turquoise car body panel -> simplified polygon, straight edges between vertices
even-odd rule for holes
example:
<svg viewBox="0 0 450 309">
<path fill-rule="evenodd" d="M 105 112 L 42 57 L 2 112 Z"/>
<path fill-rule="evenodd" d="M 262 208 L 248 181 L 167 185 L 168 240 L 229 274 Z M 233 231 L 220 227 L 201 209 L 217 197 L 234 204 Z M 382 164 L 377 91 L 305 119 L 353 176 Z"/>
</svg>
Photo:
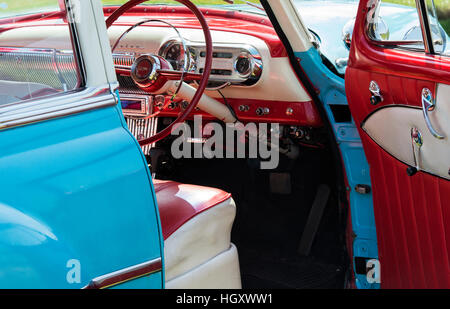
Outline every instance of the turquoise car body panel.
<svg viewBox="0 0 450 309">
<path fill-rule="evenodd" d="M 162 257 L 163 245 L 154 191 L 146 161 L 139 146 L 126 127 L 120 107 L 114 106 L 29 125 L 3 130 L 0 135 L 0 241 L 0 288 L 83 288 L 96 277 Z M 164 274 L 160 272 L 123 285 L 123 287 L 144 288 L 163 288 Z M 79 261 L 79 282 L 71 282 L 68 274 L 73 269 L 70 260 Z"/>
<path fill-rule="evenodd" d="M 350 211 L 353 235 L 353 256 L 372 259 L 378 259 L 377 237 L 376 233 L 372 194 L 361 194 L 355 191 L 355 187 L 360 184 L 371 186 L 370 171 L 359 134 L 354 121 L 348 122 L 337 122 L 333 114 L 331 107 L 333 105 L 348 105 L 346 97 L 344 80 L 333 73 L 322 63 L 320 54 L 314 47 L 306 52 L 296 52 L 295 55 L 300 61 L 302 68 L 314 85 L 319 91 L 319 97 L 324 107 L 333 129 L 341 153 L 349 187 L 348 188 L 350 199 Z M 380 288 L 379 283 L 369 283 L 365 275 L 356 274 L 355 270 L 356 282 L 357 288 Z"/>
</svg>

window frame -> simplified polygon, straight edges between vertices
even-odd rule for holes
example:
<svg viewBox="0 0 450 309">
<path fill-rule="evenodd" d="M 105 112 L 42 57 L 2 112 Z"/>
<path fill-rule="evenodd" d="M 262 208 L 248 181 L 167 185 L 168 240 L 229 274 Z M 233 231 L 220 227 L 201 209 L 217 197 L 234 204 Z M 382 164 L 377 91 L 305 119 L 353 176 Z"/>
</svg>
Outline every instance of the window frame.
<svg viewBox="0 0 450 309">
<path fill-rule="evenodd" d="M 434 55 L 441 55 L 440 53 L 436 53 L 433 42 L 432 35 L 429 18 L 427 10 L 427 5 L 425 0 L 415 0 L 416 6 L 416 10 L 418 15 L 423 41 L 383 41 L 374 39 L 370 34 L 370 24 L 366 21 L 366 29 L 365 34 L 370 42 L 378 46 L 394 48 L 412 52 L 424 53 Z M 408 48 L 407 45 L 411 45 L 413 44 L 423 44 L 424 48 L 422 49 L 412 47 Z M 383 0 L 377 0 L 376 4 L 379 8 Z"/>
<path fill-rule="evenodd" d="M 101 108 L 117 106 L 118 97 L 115 91 L 118 86 L 117 81 L 105 70 L 98 73 L 86 65 L 93 60 L 84 58 L 86 52 L 85 47 L 90 39 L 98 39 L 98 34 L 107 28 L 102 23 L 103 12 L 95 5 L 94 0 L 82 0 L 80 13 L 81 23 L 66 13 L 68 8 L 73 4 L 73 0 L 60 0 L 66 6 L 66 11 L 60 11 L 67 16 L 67 24 L 69 28 L 70 37 L 77 69 L 79 87 L 71 90 L 10 103 L 0 106 L 0 132 L 9 129 L 58 118 L 75 115 L 88 111 Z M 110 55 L 102 49 L 102 43 L 98 42 L 90 53 L 104 58 L 103 64 L 107 63 Z M 112 56 L 110 61 L 113 67 Z"/>
<path fill-rule="evenodd" d="M 79 39 L 79 35 L 78 30 L 75 23 L 71 19 L 67 9 L 71 4 L 71 0 L 54 0 L 59 3 L 60 7 L 63 3 L 65 5 L 64 12 L 62 9 L 60 12 L 60 18 L 67 22 L 67 26 L 69 30 L 70 38 L 75 65 L 77 80 L 76 86 L 72 89 L 58 93 L 55 93 L 27 99 L 5 104 L 0 107 L 0 111 L 5 107 L 15 105 L 17 106 L 22 104 L 22 103 L 26 105 L 27 103 L 35 101 L 40 101 L 44 99 L 50 99 L 54 97 L 61 97 L 66 94 L 75 93 L 81 91 L 86 88 L 86 72 L 81 51 L 81 47 Z M 13 17 L 7 17 L 3 20 L 10 22 L 16 19 Z M 31 14 L 32 17 L 38 17 L 42 18 L 43 14 Z M 53 12 L 48 15 L 53 15 Z M 19 17 L 19 22 L 22 17 Z M 29 16 L 25 16 L 26 19 Z M 29 20 L 32 21 L 33 19 Z"/>
</svg>

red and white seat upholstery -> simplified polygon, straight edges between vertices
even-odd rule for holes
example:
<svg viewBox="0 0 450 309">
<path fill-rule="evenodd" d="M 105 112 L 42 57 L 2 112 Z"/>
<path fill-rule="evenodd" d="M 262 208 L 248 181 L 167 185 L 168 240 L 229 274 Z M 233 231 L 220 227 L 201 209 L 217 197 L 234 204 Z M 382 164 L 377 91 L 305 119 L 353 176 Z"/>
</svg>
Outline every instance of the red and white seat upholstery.
<svg viewBox="0 0 450 309">
<path fill-rule="evenodd" d="M 166 288 L 205 288 L 209 289 L 216 288 L 230 288 L 234 289 L 241 288 L 241 282 L 237 250 L 230 240 L 232 226 L 236 212 L 236 206 L 230 194 L 218 189 L 184 184 L 168 181 L 153 180 L 158 204 L 164 239 L 165 271 Z"/>
</svg>

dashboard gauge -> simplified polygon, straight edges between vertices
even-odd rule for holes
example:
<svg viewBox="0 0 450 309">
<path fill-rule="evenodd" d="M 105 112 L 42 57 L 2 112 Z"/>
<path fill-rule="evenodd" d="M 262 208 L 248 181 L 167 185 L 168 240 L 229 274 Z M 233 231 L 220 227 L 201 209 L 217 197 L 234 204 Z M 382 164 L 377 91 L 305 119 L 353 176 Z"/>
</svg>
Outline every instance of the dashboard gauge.
<svg viewBox="0 0 450 309">
<path fill-rule="evenodd" d="M 178 43 L 174 43 L 168 47 L 164 57 L 172 66 L 174 70 L 180 70 L 183 68 L 185 60 L 182 44 Z"/>
<path fill-rule="evenodd" d="M 238 73 L 242 75 L 246 75 L 250 72 L 251 68 L 251 62 L 249 58 L 245 57 L 241 57 L 237 59 L 236 64 L 236 69 Z"/>
<path fill-rule="evenodd" d="M 263 70 L 263 61 L 261 55 L 255 47 L 245 44 L 224 44 L 216 43 L 212 54 L 213 60 L 208 87 L 210 89 L 220 89 L 232 85 L 250 86 L 255 84 L 260 80 Z M 204 70 L 206 54 L 206 49 L 203 43 L 186 41 L 186 54 L 183 42 L 175 39 L 170 39 L 164 43 L 158 51 L 158 55 L 164 58 L 170 63 L 174 70 L 181 71 L 184 69 L 188 72 L 203 74 Z"/>
<path fill-rule="evenodd" d="M 241 53 L 241 55 L 240 55 L 236 58 L 234 66 L 236 71 L 242 76 L 247 76 L 251 74 L 252 68 L 252 62 L 251 57 L 249 54 L 245 53 Z"/>
<path fill-rule="evenodd" d="M 174 70 L 181 71 L 183 70 L 183 67 L 186 71 L 193 72 L 196 70 L 196 52 L 192 47 L 187 47 L 187 56 L 184 50 L 182 42 L 172 40 L 164 44 L 160 50 L 158 54 L 169 62 Z"/>
</svg>

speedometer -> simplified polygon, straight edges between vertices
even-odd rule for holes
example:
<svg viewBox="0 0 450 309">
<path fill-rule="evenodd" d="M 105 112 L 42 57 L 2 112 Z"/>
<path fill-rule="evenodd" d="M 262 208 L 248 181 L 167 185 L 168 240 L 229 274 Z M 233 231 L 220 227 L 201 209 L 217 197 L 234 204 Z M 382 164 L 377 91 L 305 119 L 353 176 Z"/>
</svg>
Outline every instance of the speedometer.
<svg viewBox="0 0 450 309">
<path fill-rule="evenodd" d="M 170 41 L 163 45 L 159 52 L 159 55 L 166 59 L 171 65 L 174 70 L 180 71 L 184 69 L 190 72 L 195 71 L 196 67 L 195 58 L 195 51 L 188 47 L 187 50 L 187 56 L 182 43 L 178 41 Z"/>
<path fill-rule="evenodd" d="M 167 50 L 164 57 L 172 66 L 174 70 L 180 70 L 183 68 L 185 59 L 184 54 L 182 50 L 182 45 L 179 43 L 175 43 L 171 45 L 170 45 Z"/>
</svg>

